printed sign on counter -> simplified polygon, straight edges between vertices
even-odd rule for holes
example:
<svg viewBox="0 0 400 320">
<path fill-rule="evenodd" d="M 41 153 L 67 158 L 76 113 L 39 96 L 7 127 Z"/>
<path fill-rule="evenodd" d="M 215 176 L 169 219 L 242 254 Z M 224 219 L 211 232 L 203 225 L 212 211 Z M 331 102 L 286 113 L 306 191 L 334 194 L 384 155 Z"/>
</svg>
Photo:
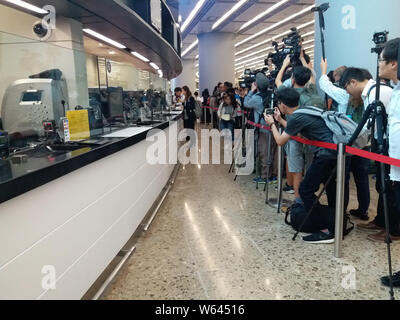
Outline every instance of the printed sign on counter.
<svg viewBox="0 0 400 320">
<path fill-rule="evenodd" d="M 76 110 L 72 111 L 67 111 L 67 115 L 69 127 L 69 132 L 71 142 L 72 141 L 81 140 L 90 138 L 90 130 L 89 123 L 88 110 Z"/>
</svg>

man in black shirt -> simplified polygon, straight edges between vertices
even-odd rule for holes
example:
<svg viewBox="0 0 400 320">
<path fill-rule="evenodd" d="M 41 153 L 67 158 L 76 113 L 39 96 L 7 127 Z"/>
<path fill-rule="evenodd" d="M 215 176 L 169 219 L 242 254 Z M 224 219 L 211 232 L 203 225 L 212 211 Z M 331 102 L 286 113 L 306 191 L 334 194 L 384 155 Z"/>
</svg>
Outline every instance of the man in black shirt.
<svg viewBox="0 0 400 320">
<path fill-rule="evenodd" d="M 312 116 L 294 112 L 299 109 L 299 101 L 300 95 L 295 89 L 289 88 L 282 88 L 277 92 L 278 106 L 274 116 L 264 114 L 265 121 L 271 126 L 272 132 L 277 144 L 281 146 L 285 145 L 293 136 L 301 135 L 310 140 L 315 140 L 324 142 L 333 143 L 333 134 L 321 117 Z M 333 170 L 335 170 L 337 159 L 335 151 L 318 147 L 313 147 L 314 159 L 304 178 L 300 186 L 299 192 L 306 211 L 310 210 L 316 198 L 315 192 L 319 189 L 321 183 L 326 183 Z M 303 237 L 304 241 L 310 243 L 334 243 L 334 218 L 328 229 L 321 230 L 320 232 L 307 237 Z M 329 207 L 335 208 L 336 196 L 336 190 L 335 181 L 333 180 L 327 186 L 326 190 L 328 198 Z M 346 173 L 345 208 L 347 207 L 348 199 L 348 176 Z M 286 130 L 280 135 L 276 125 L 275 120 L 279 122 Z M 281 113 L 291 116 L 287 122 L 281 117 Z"/>
</svg>

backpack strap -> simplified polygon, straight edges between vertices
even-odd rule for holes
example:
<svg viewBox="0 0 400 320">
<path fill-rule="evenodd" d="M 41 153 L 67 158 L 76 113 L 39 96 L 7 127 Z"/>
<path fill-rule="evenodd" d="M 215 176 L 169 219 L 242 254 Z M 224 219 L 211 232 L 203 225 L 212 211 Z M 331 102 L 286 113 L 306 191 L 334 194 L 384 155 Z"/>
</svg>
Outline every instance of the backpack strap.
<svg viewBox="0 0 400 320">
<path fill-rule="evenodd" d="M 368 99 L 373 89 L 375 89 L 377 86 L 377 84 L 374 84 L 369 90 L 367 94 Z M 388 87 L 393 89 L 392 86 L 385 84 L 381 83 L 381 87 L 384 86 Z"/>
</svg>

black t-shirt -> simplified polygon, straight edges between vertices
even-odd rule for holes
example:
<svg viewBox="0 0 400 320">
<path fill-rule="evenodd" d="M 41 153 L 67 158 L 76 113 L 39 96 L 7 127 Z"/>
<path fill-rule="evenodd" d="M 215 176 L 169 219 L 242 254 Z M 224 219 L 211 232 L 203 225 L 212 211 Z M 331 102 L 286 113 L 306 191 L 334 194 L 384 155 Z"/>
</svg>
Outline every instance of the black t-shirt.
<svg viewBox="0 0 400 320">
<path fill-rule="evenodd" d="M 324 120 L 319 117 L 295 113 L 290 115 L 285 132 L 291 136 L 297 136 L 299 133 L 306 138 L 310 140 L 326 142 L 333 143 L 333 134 L 330 130 L 326 125 Z M 331 150 L 312 146 L 312 149 L 316 157 L 332 159 L 336 158 L 336 151 Z"/>
</svg>

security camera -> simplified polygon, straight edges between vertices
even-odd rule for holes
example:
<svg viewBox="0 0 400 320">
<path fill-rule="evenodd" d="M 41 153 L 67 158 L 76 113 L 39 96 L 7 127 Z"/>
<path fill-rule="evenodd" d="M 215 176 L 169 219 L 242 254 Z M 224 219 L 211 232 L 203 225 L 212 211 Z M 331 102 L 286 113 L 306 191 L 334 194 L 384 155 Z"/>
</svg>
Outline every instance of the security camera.
<svg viewBox="0 0 400 320">
<path fill-rule="evenodd" d="M 51 29 L 48 24 L 42 21 L 37 21 L 33 26 L 33 33 L 38 40 L 43 41 L 44 41 L 48 40 L 51 35 Z"/>
</svg>

